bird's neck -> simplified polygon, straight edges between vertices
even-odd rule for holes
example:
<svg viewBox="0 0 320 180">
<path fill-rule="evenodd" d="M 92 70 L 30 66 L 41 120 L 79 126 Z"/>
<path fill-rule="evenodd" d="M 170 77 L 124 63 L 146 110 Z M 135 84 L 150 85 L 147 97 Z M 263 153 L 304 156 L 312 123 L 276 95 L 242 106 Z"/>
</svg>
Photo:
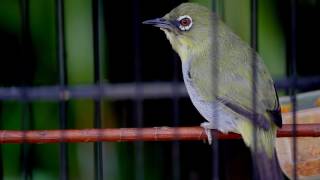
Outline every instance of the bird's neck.
<svg viewBox="0 0 320 180">
<path fill-rule="evenodd" d="M 197 45 L 190 46 L 186 45 L 180 46 L 181 47 L 177 50 L 176 50 L 179 55 L 181 60 L 183 64 L 188 64 L 192 61 L 200 61 L 210 57 L 212 54 L 214 49 L 212 47 L 212 41 L 205 39 L 207 40 L 202 41 L 197 43 Z"/>
<path fill-rule="evenodd" d="M 180 58 L 183 63 L 202 55 L 207 54 L 211 54 L 209 53 L 212 42 L 208 38 L 198 39 L 180 38 L 176 36 L 180 36 L 179 35 L 171 33 L 164 29 L 163 30 L 165 33 L 168 40 L 169 40 L 172 47 L 178 54 Z M 206 37 L 208 36 L 203 35 Z"/>
</svg>

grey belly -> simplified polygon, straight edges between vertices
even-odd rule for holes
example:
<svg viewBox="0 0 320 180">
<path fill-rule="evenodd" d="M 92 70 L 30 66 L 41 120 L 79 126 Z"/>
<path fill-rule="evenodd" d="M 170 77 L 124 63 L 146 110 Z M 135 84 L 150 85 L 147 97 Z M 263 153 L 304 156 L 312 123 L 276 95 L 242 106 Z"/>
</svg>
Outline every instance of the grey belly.
<svg viewBox="0 0 320 180">
<path fill-rule="evenodd" d="M 237 133 L 236 126 L 236 118 L 233 113 L 228 112 L 228 111 L 224 105 L 218 102 L 208 102 L 202 99 L 199 95 L 194 87 L 193 87 L 191 79 L 188 78 L 187 74 L 184 73 L 183 78 L 184 76 L 184 80 L 188 93 L 193 104 L 201 115 L 209 122 L 210 122 L 211 128 L 212 129 L 216 129 L 220 131 L 225 133 L 229 132 L 233 132 Z"/>
</svg>

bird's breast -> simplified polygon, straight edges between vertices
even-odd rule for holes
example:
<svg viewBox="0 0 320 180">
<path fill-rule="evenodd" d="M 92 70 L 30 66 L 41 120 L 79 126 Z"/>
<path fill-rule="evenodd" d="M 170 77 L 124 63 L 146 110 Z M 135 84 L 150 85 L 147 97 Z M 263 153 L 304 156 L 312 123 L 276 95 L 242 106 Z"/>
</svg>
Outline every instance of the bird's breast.
<svg viewBox="0 0 320 180">
<path fill-rule="evenodd" d="M 211 128 L 213 129 L 217 129 L 221 131 L 226 133 L 229 132 L 237 132 L 236 130 L 236 126 L 235 117 L 231 114 L 226 111 L 225 112 L 225 107 L 219 103 L 215 101 L 209 102 L 203 99 L 202 98 L 195 87 L 193 82 L 192 75 L 190 72 L 190 62 L 186 61 L 187 62 L 182 62 L 182 69 L 184 82 L 188 93 L 193 104 L 198 111 L 208 122 L 219 121 L 215 123 L 212 123 L 214 127 Z"/>
<path fill-rule="evenodd" d="M 191 100 L 193 104 L 200 113 L 206 120 L 210 121 L 212 118 L 212 111 L 213 103 L 205 101 L 200 95 L 197 91 L 197 89 L 193 86 L 196 84 L 194 84 L 190 70 L 190 62 L 188 61 L 184 62 L 182 62 L 182 69 L 184 82 L 188 93 Z"/>
</svg>

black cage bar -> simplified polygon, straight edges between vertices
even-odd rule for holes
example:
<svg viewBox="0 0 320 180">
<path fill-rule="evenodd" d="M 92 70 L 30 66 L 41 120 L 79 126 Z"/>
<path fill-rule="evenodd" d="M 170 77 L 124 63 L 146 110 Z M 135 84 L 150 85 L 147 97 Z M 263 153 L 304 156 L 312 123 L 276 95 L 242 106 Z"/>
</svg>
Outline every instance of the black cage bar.
<svg viewBox="0 0 320 180">
<path fill-rule="evenodd" d="M 101 68 L 100 45 L 100 21 L 101 13 L 102 1 L 98 0 L 93 0 L 92 2 L 92 6 L 93 28 L 93 38 L 94 60 L 94 81 L 99 89 L 100 92 L 101 80 Z M 104 179 L 103 176 L 103 163 L 102 142 L 97 142 L 95 143 L 94 144 L 94 160 L 95 174 L 95 178 L 96 180 L 100 180 Z M 102 117 L 101 107 L 102 105 L 101 98 L 96 98 L 94 101 L 94 128 L 102 128 Z"/>
<path fill-rule="evenodd" d="M 65 49 L 64 18 L 64 1 L 62 0 L 57 0 L 56 3 L 56 10 L 57 18 L 56 22 L 57 32 L 57 53 L 59 69 L 59 85 L 61 90 L 65 89 L 67 85 L 67 76 L 66 69 L 67 71 L 65 56 Z M 69 176 L 68 167 L 69 166 L 68 159 L 69 159 L 68 154 L 68 145 L 65 143 L 61 143 L 60 146 L 60 179 L 65 180 L 67 180 Z M 63 129 L 67 129 L 67 111 L 68 105 L 67 101 L 63 100 L 59 102 L 59 120 L 60 128 Z"/>
</svg>

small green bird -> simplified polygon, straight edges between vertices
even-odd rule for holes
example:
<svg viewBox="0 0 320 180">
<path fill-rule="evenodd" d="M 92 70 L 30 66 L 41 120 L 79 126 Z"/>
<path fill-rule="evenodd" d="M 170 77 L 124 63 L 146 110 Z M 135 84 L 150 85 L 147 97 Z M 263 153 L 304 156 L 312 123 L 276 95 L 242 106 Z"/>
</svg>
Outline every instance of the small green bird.
<svg viewBox="0 0 320 180">
<path fill-rule="evenodd" d="M 254 164 L 257 169 L 257 175 L 259 179 L 272 180 L 284 179 L 282 175 L 275 152 L 275 140 L 277 127 L 282 127 L 282 121 L 277 93 L 274 87 L 274 83 L 261 58 L 248 44 L 243 41 L 226 26 L 217 16 L 206 7 L 193 3 L 183 3 L 161 18 L 144 21 L 143 23 L 152 25 L 160 28 L 165 33 L 173 48 L 179 55 L 182 63 L 183 77 L 187 90 L 193 104 L 203 117 L 208 121 L 200 124 L 206 131 L 209 143 L 212 141 L 211 133 L 211 129 L 216 129 L 224 133 L 233 132 L 241 134 L 245 143 L 251 150 Z M 252 62 L 254 55 L 257 59 L 256 66 L 256 79 L 253 78 Z M 254 109 L 252 107 L 254 95 L 257 103 Z M 254 82 L 256 85 L 256 91 L 252 90 Z M 254 129 L 256 129 L 256 137 L 254 137 Z"/>
</svg>

